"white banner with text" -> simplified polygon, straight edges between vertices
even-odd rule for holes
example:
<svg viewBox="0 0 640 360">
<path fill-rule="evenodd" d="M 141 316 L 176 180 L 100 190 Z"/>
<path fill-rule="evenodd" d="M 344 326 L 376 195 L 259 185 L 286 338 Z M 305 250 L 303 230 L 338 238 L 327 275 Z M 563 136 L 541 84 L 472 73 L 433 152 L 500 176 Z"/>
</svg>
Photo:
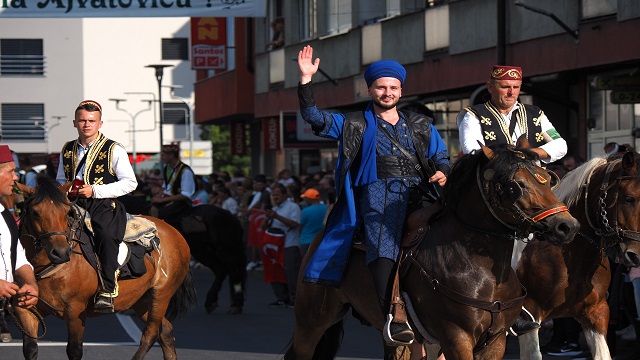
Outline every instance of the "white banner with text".
<svg viewBox="0 0 640 360">
<path fill-rule="evenodd" d="M 0 0 L 0 17 L 27 18 L 70 18 L 93 17 L 266 17 L 266 0 Z"/>
</svg>

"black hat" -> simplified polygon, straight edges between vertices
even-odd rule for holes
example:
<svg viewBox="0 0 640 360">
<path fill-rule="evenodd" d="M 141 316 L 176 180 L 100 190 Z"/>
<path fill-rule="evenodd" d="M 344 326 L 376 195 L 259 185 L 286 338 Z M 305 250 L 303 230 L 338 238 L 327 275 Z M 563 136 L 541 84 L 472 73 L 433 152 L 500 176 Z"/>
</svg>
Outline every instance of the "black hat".
<svg viewBox="0 0 640 360">
<path fill-rule="evenodd" d="M 262 175 L 256 175 L 254 178 L 254 182 L 259 182 L 266 183 L 266 176 L 261 174 Z"/>
</svg>

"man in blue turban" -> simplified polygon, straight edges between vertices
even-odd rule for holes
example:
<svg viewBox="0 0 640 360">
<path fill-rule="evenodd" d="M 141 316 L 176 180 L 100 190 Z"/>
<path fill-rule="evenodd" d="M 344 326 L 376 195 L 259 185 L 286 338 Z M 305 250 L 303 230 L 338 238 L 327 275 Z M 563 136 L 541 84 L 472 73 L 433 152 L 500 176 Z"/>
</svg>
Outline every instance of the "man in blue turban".
<svg viewBox="0 0 640 360">
<path fill-rule="evenodd" d="M 366 70 L 364 76 L 371 101 L 364 111 L 342 114 L 329 113 L 318 109 L 313 98 L 311 79 L 318 70 L 320 59 L 313 60 L 313 50 L 309 45 L 299 52 L 298 61 L 301 76 L 298 91 L 301 113 L 304 120 L 310 124 L 316 135 L 339 140 L 339 155 L 335 173 L 336 179 L 336 202 L 327 219 L 322 241 L 304 271 L 303 281 L 322 285 L 339 286 L 346 266 L 353 236 L 357 229 L 364 232 L 367 265 L 371 271 L 385 318 L 389 319 L 383 331 L 386 341 L 391 345 L 408 345 L 414 340 L 414 334 L 406 320 L 395 321 L 389 313 L 398 309 L 390 309 L 391 285 L 393 281 L 407 207 L 410 186 L 423 180 L 443 186 L 450 170 L 449 154 L 445 145 L 429 117 L 420 114 L 398 111 L 396 107 L 402 94 L 402 86 L 406 78 L 406 69 L 396 61 L 383 60 L 372 63 Z M 415 169 L 413 162 L 424 164 L 429 158 L 435 163 L 435 172 L 430 174 L 422 173 Z"/>
</svg>

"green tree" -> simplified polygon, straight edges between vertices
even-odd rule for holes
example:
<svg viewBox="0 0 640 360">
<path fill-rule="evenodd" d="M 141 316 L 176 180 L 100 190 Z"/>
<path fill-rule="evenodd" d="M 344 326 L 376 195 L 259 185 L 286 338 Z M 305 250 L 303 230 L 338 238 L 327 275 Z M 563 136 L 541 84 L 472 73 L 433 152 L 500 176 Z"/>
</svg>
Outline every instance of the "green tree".
<svg viewBox="0 0 640 360">
<path fill-rule="evenodd" d="M 228 125 L 207 125 L 202 128 L 201 138 L 204 140 L 212 140 L 212 158 L 214 171 L 226 171 L 233 175 L 234 172 L 239 169 L 243 171 L 244 174 L 248 174 L 250 166 L 250 158 L 248 155 L 240 156 L 231 154 L 230 139 L 230 130 Z"/>
</svg>

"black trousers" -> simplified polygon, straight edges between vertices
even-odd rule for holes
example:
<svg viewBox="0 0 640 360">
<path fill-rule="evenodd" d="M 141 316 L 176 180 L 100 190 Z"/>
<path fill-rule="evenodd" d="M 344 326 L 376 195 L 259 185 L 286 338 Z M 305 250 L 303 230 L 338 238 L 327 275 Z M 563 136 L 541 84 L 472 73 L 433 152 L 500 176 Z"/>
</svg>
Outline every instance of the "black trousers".
<svg viewBox="0 0 640 360">
<path fill-rule="evenodd" d="M 79 199 L 77 203 L 80 207 L 84 208 L 91 216 L 91 222 L 94 233 L 94 245 L 100 261 L 102 272 L 103 283 L 100 291 L 112 293 L 115 287 L 115 273 L 118 268 L 117 260 L 119 245 L 122 241 L 124 236 L 126 225 L 126 211 L 123 205 L 118 201 L 114 199 Z"/>
<path fill-rule="evenodd" d="M 381 305 L 382 312 L 385 317 L 389 313 L 390 307 L 391 293 L 392 289 L 395 265 L 395 262 L 387 258 L 381 257 L 369 263 L 368 267 L 372 273 L 375 287 L 378 295 L 378 299 Z"/>
</svg>

